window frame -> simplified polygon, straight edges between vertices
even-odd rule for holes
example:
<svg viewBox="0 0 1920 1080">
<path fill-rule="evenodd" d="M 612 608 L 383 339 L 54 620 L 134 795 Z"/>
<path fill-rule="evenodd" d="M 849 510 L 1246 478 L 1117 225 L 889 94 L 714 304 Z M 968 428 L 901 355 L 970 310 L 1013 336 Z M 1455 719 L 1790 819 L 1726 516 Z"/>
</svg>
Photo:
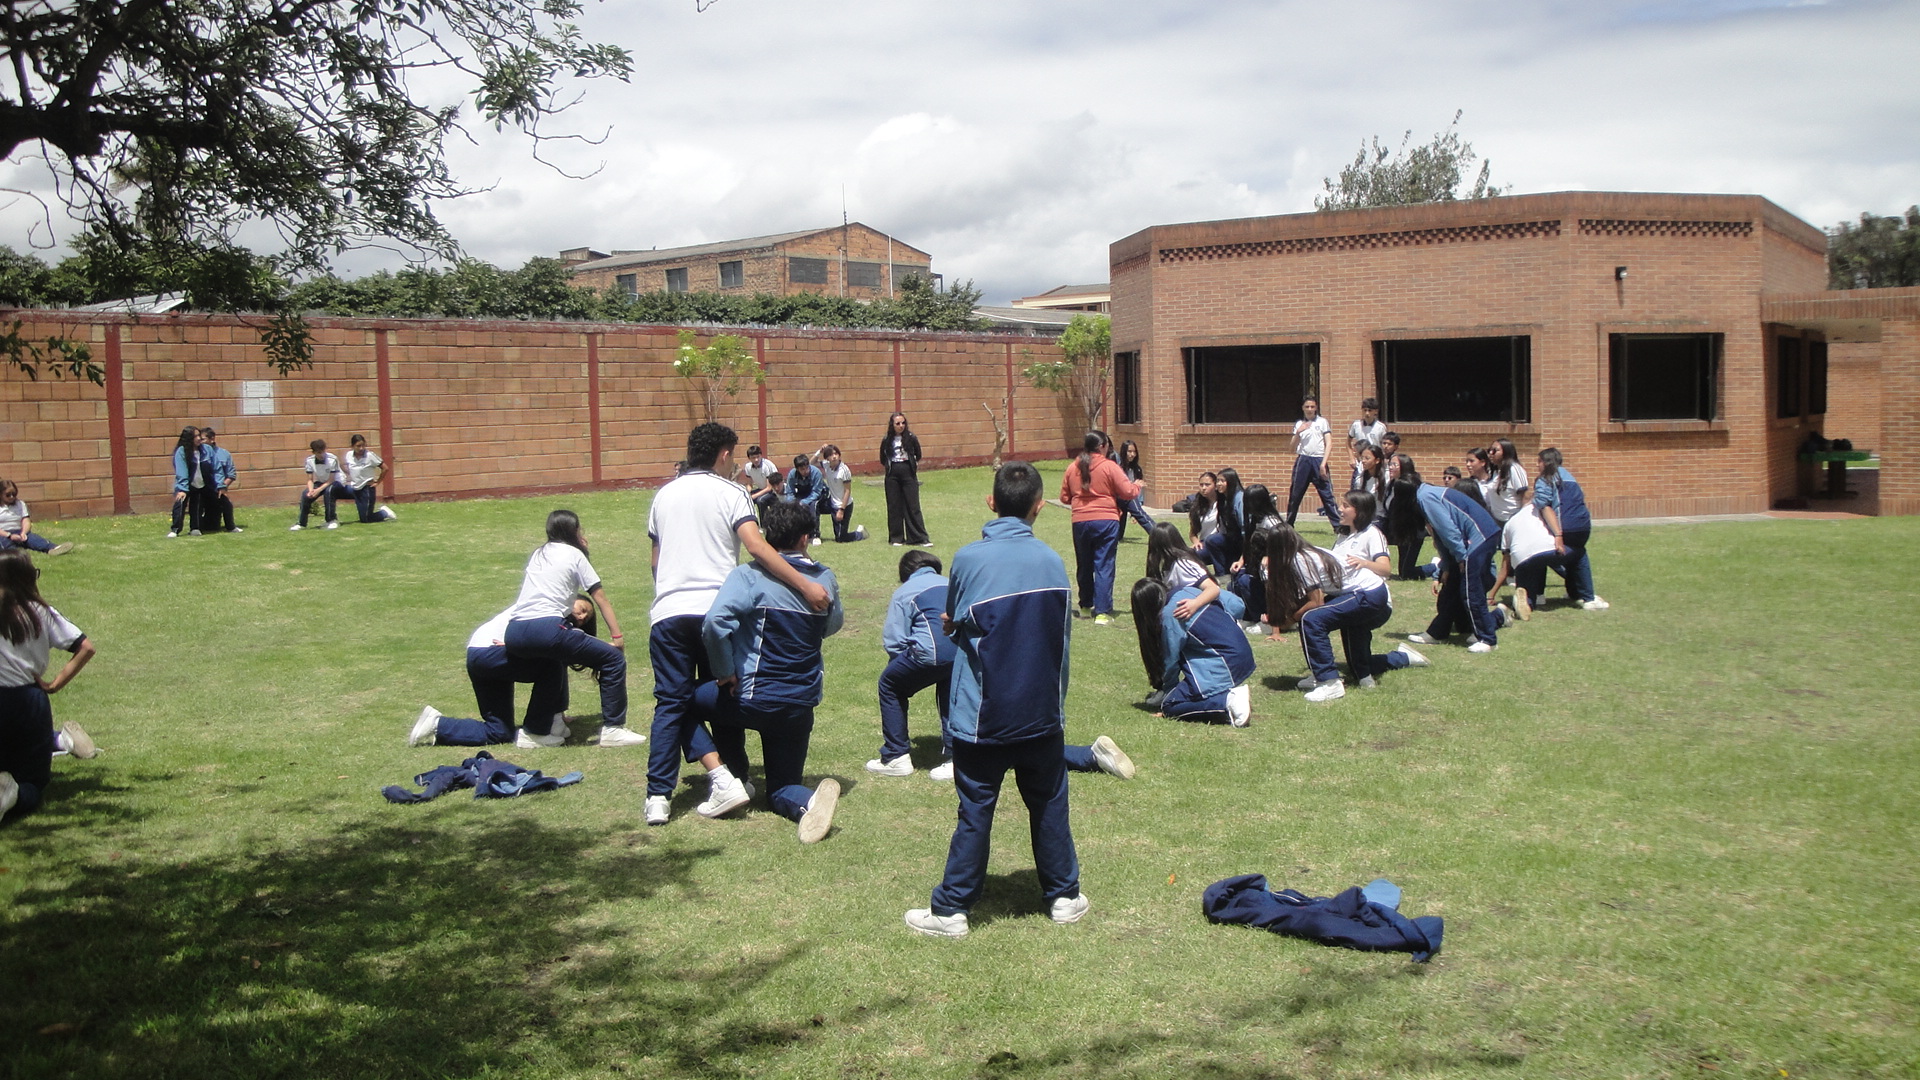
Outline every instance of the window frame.
<svg viewBox="0 0 1920 1080">
<path fill-rule="evenodd" d="M 687 267 L 668 268 L 663 271 L 665 285 L 663 290 L 669 293 L 685 293 L 690 291 L 690 281 Z"/>
<path fill-rule="evenodd" d="M 1523 333 L 1488 333 L 1483 330 L 1422 336 L 1375 337 L 1372 341 L 1374 392 L 1381 404 L 1380 418 L 1390 426 L 1405 429 L 1420 425 L 1480 425 L 1495 424 L 1513 427 L 1525 427 L 1532 424 L 1532 331 Z M 1391 354 L 1407 346 L 1444 343 L 1455 344 L 1476 341 L 1507 342 L 1507 416 L 1440 419 L 1407 416 L 1400 404 L 1400 383 L 1404 381 L 1394 371 L 1403 360 Z"/>
<path fill-rule="evenodd" d="M 1116 425 L 1136 425 L 1140 424 L 1139 395 L 1140 350 L 1115 351 L 1112 365 L 1113 377 L 1112 384 L 1114 419 Z"/>
<path fill-rule="evenodd" d="M 637 273 L 619 274 L 615 275 L 615 288 L 622 295 L 629 299 L 635 298 L 639 295 L 638 284 L 638 277 Z"/>
<path fill-rule="evenodd" d="M 813 285 L 830 285 L 830 260 L 823 258 L 816 258 L 800 256 L 787 256 L 788 281 L 790 284 Z M 800 276 L 800 271 L 803 267 L 809 269 L 818 266 L 818 278 Z"/>
<path fill-rule="evenodd" d="M 1694 331 L 1612 330 L 1607 332 L 1605 381 L 1606 391 L 1606 421 L 1611 424 L 1683 424 L 1716 423 L 1722 420 L 1724 410 L 1725 334 L 1717 331 Z M 1625 416 L 1632 389 L 1632 346 L 1635 341 L 1697 339 L 1705 348 L 1705 378 L 1697 384 L 1705 401 L 1706 416 L 1695 415 L 1682 417 Z"/>
<path fill-rule="evenodd" d="M 1269 419 L 1216 419 L 1212 417 L 1208 387 L 1211 364 L 1229 359 L 1223 356 L 1205 355 L 1245 349 L 1300 349 L 1301 386 L 1294 408 L 1305 397 L 1319 397 L 1322 374 L 1323 348 L 1320 339 L 1303 340 L 1253 341 L 1182 346 L 1181 352 L 1186 424 L 1192 426 L 1269 427 L 1288 424 L 1299 417 L 1297 411 L 1286 409 L 1291 415 Z M 1238 362 L 1244 366 L 1253 361 L 1243 358 Z"/>
<path fill-rule="evenodd" d="M 888 264 L 877 262 L 849 260 L 846 264 L 847 284 L 849 288 L 864 288 L 881 289 L 884 284 L 883 268 Z M 861 280 L 870 272 L 871 280 Z"/>
<path fill-rule="evenodd" d="M 744 287 L 744 260 L 730 260 L 719 262 L 717 269 L 718 288 L 724 289 Z M 728 281 L 730 269 L 734 280 Z"/>
</svg>

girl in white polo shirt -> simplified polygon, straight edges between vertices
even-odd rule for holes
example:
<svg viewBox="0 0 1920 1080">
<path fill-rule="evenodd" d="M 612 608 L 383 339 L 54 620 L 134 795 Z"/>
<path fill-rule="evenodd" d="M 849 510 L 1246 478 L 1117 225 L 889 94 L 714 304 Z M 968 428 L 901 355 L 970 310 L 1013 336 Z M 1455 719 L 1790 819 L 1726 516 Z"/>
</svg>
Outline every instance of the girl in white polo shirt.
<svg viewBox="0 0 1920 1080">
<path fill-rule="evenodd" d="M 1501 587 L 1510 579 L 1514 582 L 1513 611 L 1522 621 L 1530 618 L 1532 608 L 1538 605 L 1544 592 L 1547 571 L 1561 565 L 1565 558 L 1548 527 L 1541 519 L 1535 506 L 1529 502 L 1512 515 L 1503 526 L 1501 542 L 1502 558 L 1501 566 L 1494 582 L 1490 600 L 1497 596 Z"/>
<path fill-rule="evenodd" d="M 598 575 L 588 560 L 587 541 L 576 513 L 563 509 L 551 512 L 546 523 L 547 541 L 529 558 L 518 600 L 509 610 L 504 643 L 509 656 L 563 661 L 570 665 L 584 665 L 596 671 L 600 687 L 602 714 L 601 746 L 614 746 L 645 741 L 625 728 L 627 705 L 625 641 Z M 594 602 L 608 628 L 612 644 L 576 631 L 569 622 L 575 595 L 584 593 Z M 531 717 L 525 729 L 534 737 L 549 736 L 550 732 L 534 731 L 542 717 Z"/>
<path fill-rule="evenodd" d="M 1349 491 L 1341 500 L 1340 516 L 1349 533 L 1336 543 L 1329 560 L 1319 549 L 1299 557 L 1296 568 L 1302 579 L 1317 578 L 1321 603 L 1306 606 L 1299 617 L 1300 636 L 1311 673 L 1298 684 L 1307 691 L 1307 701 L 1319 702 L 1337 699 L 1345 695 L 1331 646 L 1331 632 L 1339 630 L 1350 673 L 1360 687 L 1372 687 L 1377 676 L 1388 670 L 1427 664 L 1426 658 L 1403 644 L 1385 655 L 1371 654 L 1371 634 L 1386 623 L 1392 611 L 1387 579 L 1392 569 L 1385 536 L 1373 525 L 1378 500 L 1365 491 Z"/>
<path fill-rule="evenodd" d="M 24 550 L 0 550 L 0 819 L 23 815 L 39 807 L 51 778 L 51 757 L 59 750 L 81 759 L 95 756 L 94 743 L 78 725 L 70 722 L 55 732 L 49 696 L 62 690 L 92 658 L 96 649 L 81 631 L 41 598 L 37 585 L 38 571 Z M 74 654 L 51 681 L 42 678 L 54 646 Z"/>
</svg>

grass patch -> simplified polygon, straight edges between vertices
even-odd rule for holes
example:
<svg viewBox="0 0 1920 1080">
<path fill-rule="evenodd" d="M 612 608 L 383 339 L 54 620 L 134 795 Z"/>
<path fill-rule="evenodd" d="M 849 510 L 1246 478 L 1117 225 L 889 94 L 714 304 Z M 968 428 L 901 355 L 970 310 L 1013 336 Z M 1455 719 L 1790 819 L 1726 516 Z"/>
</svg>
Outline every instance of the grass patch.
<svg viewBox="0 0 1920 1080">
<path fill-rule="evenodd" d="M 987 896 L 964 943 L 918 938 L 899 923 L 937 882 L 953 817 L 951 790 L 924 777 L 870 779 L 860 766 L 877 751 L 878 631 L 900 551 L 880 541 L 815 549 L 838 572 L 850 616 L 827 648 L 828 686 L 808 771 L 847 785 L 835 835 L 804 849 L 776 814 L 713 823 L 690 816 L 700 791 L 683 786 L 670 827 L 643 826 L 644 749 L 504 750 L 511 761 L 588 778 L 565 791 L 516 801 L 387 806 L 376 791 L 461 754 L 401 745 L 420 705 L 471 712 L 461 653 L 469 630 L 511 602 L 547 509 L 576 508 L 634 646 L 635 727 L 646 727 L 647 492 L 403 506 L 400 523 L 288 534 L 292 512 L 249 511 L 244 535 L 168 540 L 157 516 L 59 523 L 78 552 L 47 563 L 42 588 L 99 643 L 101 656 L 54 704 L 107 748 L 96 761 L 59 761 L 48 807 L 0 832 L 0 1024 L 9 1044 L 0 1075 L 23 1077 L 697 1076 L 1920 1077 L 1914 662 L 1920 618 L 1896 570 L 1920 558 L 1920 519 L 1743 523 L 1599 529 L 1592 550 L 1606 613 L 1551 607 L 1485 657 L 1436 646 L 1433 665 L 1316 708 L 1288 689 L 1304 668 L 1296 645 L 1259 646 L 1253 725 L 1244 731 L 1157 720 L 1135 706 L 1146 686 L 1129 625 L 1076 627 L 1068 739 L 1113 735 L 1142 767 L 1136 782 L 1076 775 L 1073 812 L 1091 915 L 1059 928 L 1041 910 L 1018 799 L 1003 803 Z M 1203 922 L 1197 897 L 1211 881 L 1246 871 L 1319 895 L 1384 874 L 1404 887 L 1406 912 L 1447 917 L 1447 950 L 1426 967 Z M 923 499 L 939 555 L 978 535 L 986 471 L 928 473 Z M 1431 614 L 1424 587 L 1398 584 L 1389 642 Z M 938 758 L 931 707 L 914 708 L 920 768 Z M 1120 600 L 1145 561 L 1133 528 L 1120 556 Z M 1050 508 L 1038 528 L 1071 562 L 1067 514 Z M 868 481 L 856 517 L 884 534 L 882 491 Z M 594 689 L 575 675 L 576 728 L 591 731 Z"/>
</svg>

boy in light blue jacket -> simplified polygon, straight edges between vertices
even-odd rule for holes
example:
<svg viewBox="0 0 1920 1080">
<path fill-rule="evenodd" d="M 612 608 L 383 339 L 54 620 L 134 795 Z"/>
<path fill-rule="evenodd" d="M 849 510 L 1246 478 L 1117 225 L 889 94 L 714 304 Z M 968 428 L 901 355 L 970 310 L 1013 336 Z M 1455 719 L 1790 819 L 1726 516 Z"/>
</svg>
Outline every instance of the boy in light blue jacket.
<svg viewBox="0 0 1920 1080">
<path fill-rule="evenodd" d="M 797 823 L 801 843 L 815 843 L 829 833 L 841 788 L 837 780 L 827 777 L 813 790 L 802 783 L 814 717 L 823 690 L 822 641 L 839 630 L 845 618 L 832 571 L 806 557 L 807 543 L 817 521 L 812 511 L 785 499 L 766 508 L 762 523 L 768 541 L 799 573 L 823 586 L 832 598 L 829 610 L 815 613 L 797 592 L 750 562 L 731 571 L 703 622 L 702 637 L 712 671 L 728 673 L 696 688 L 693 705 L 696 715 L 707 722 L 722 763 L 742 781 L 747 775 L 746 730 L 759 730 L 770 808 Z M 745 805 L 753 791 L 743 784 L 724 799 L 718 794 L 695 808 L 702 817 L 718 817 Z"/>
<path fill-rule="evenodd" d="M 947 728 L 948 706 L 955 645 L 942 626 L 949 584 L 938 556 L 918 549 L 906 552 L 899 562 L 900 585 L 892 595 L 882 632 L 882 643 L 890 658 L 877 683 L 883 741 L 879 757 L 866 762 L 867 771 L 884 776 L 907 776 L 913 773 L 908 741 L 907 702 L 917 693 L 933 686 L 941 725 L 942 764 L 928 773 L 934 780 L 950 780 L 953 775 L 951 741 Z"/>
</svg>

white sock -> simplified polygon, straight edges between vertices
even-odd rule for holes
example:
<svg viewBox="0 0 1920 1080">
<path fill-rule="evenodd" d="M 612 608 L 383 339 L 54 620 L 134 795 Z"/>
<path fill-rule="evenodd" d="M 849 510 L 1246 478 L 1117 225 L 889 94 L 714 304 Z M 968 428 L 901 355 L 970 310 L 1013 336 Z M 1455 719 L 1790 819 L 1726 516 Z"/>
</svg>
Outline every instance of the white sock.
<svg viewBox="0 0 1920 1080">
<path fill-rule="evenodd" d="M 64 752 L 71 753 L 72 747 L 70 737 L 63 731 L 59 731 L 55 733 L 55 741 L 57 750 Z"/>
<path fill-rule="evenodd" d="M 734 776 L 725 764 L 716 767 L 709 772 L 710 783 L 713 789 L 717 790 L 721 788 L 733 785 L 736 781 Z"/>
</svg>

